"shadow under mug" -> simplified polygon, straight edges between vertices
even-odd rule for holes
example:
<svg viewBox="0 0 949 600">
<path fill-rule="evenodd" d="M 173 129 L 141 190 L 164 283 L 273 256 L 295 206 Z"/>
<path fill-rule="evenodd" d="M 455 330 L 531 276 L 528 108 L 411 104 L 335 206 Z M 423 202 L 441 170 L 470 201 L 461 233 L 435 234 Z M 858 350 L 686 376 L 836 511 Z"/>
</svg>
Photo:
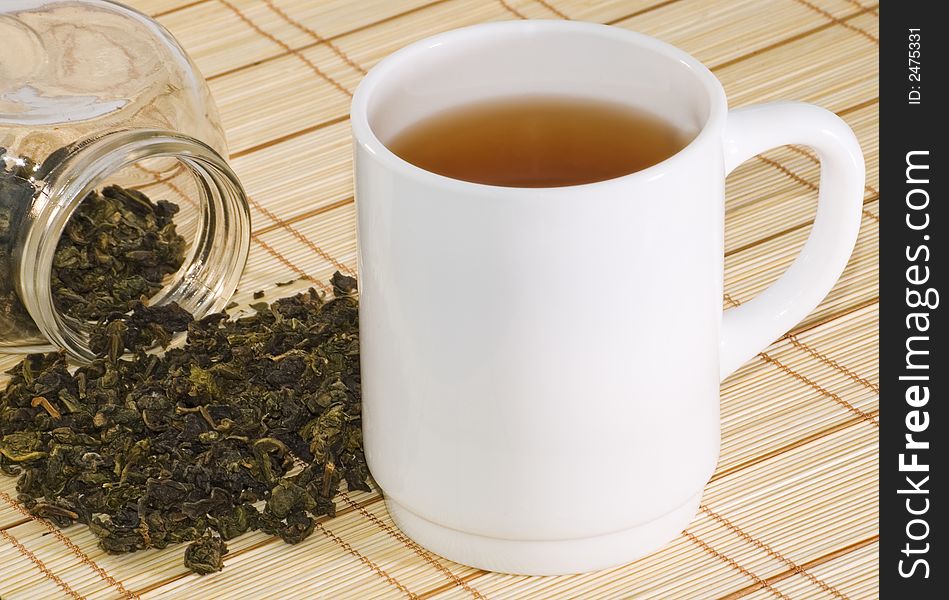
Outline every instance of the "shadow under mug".
<svg viewBox="0 0 949 600">
<path fill-rule="evenodd" d="M 363 417 L 366 457 L 395 523 L 416 542 L 450 559 L 487 570 L 527 574 L 560 574 L 589 571 L 628 562 L 663 546 L 691 521 L 719 456 L 719 381 L 805 317 L 833 287 L 852 252 L 860 222 L 864 177 L 863 155 L 851 130 L 833 113 L 804 103 L 774 103 L 729 111 L 722 86 L 708 69 L 683 51 L 645 35 L 603 25 L 560 21 L 522 21 L 484 24 L 452 31 L 412 44 L 380 62 L 362 81 L 352 102 L 358 220 Z M 510 188 L 459 181 L 425 171 L 400 159 L 385 146 L 396 134 L 427 116 L 457 105 L 522 94 L 547 94 L 601 99 L 638 106 L 695 134 L 689 144 L 667 160 L 636 173 L 596 183 L 554 188 Z M 777 282 L 743 305 L 722 312 L 724 180 L 729 172 L 756 153 L 785 144 L 802 144 L 817 150 L 822 164 L 816 223 L 800 255 Z"/>
</svg>

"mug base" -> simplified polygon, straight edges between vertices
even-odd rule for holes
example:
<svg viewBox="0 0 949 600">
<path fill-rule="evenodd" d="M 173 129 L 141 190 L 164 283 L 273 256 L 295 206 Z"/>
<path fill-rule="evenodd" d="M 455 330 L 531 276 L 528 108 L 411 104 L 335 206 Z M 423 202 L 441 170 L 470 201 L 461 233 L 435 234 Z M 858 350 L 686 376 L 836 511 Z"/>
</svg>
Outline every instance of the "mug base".
<svg viewBox="0 0 949 600">
<path fill-rule="evenodd" d="M 496 572 L 521 575 L 562 575 L 584 573 L 622 565 L 658 550 L 684 530 L 696 514 L 702 496 L 700 492 L 680 506 L 660 517 L 625 530 L 597 536 L 565 540 L 547 540 L 521 541 L 481 536 L 438 525 L 413 513 L 387 497 L 386 504 L 391 517 L 397 526 L 409 537 L 424 547 L 447 559 L 476 568 Z"/>
</svg>

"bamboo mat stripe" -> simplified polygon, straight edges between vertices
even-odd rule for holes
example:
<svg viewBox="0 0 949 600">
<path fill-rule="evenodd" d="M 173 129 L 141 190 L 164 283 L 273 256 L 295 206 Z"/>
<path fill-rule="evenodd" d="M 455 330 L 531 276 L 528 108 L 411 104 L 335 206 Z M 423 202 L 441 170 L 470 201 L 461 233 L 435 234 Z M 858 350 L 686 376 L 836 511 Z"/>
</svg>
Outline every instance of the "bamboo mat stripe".
<svg viewBox="0 0 949 600">
<path fill-rule="evenodd" d="M 254 246 L 236 300 L 246 306 L 255 290 L 284 295 L 313 285 L 325 290 L 332 271 L 356 272 L 348 106 L 352 91 L 369 68 L 397 48 L 433 33 L 482 21 L 519 18 L 569 18 L 604 22 L 654 35 L 682 47 L 710 66 L 723 82 L 733 106 L 775 99 L 809 100 L 837 111 L 855 130 L 866 155 L 868 175 L 862 224 L 855 254 L 832 294 L 803 322 L 722 383 L 722 457 L 694 522 L 664 550 L 630 565 L 580 576 L 533 578 L 487 573 L 449 562 L 421 548 L 395 528 L 378 493 L 345 493 L 337 501 L 337 518 L 322 521 L 313 537 L 294 548 L 259 532 L 233 540 L 223 573 L 202 579 L 183 570 L 180 547 L 121 556 L 106 556 L 83 527 L 60 530 L 27 514 L 16 502 L 15 481 L 0 476 L 0 559 L 8 566 L 0 577 L 2 598 L 263 598 L 268 597 L 559 598 L 875 598 L 876 567 L 876 446 L 880 419 L 877 357 L 879 212 L 877 118 L 878 3 L 853 0 L 365 0 L 357 4 L 340 0 L 135 0 L 133 6 L 158 18 L 179 38 L 210 81 L 227 129 L 234 165 L 251 195 Z M 819 164 L 810 149 L 793 146 L 772 150 L 736 169 L 727 184 L 725 308 L 749 300 L 780 275 L 803 245 L 814 217 Z M 0 366 L 11 367 L 16 357 L 0 357 Z M 275 282 L 298 279 L 277 291 Z"/>
</svg>

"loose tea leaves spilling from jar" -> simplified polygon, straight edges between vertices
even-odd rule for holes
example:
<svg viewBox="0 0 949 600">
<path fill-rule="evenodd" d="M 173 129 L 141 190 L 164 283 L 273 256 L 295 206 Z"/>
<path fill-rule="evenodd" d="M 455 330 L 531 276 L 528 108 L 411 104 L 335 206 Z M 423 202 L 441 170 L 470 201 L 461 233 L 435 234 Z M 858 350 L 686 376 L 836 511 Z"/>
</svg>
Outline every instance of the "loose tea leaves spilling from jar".
<svg viewBox="0 0 949 600">
<path fill-rule="evenodd" d="M 100 192 L 91 192 L 73 213 L 59 241 L 53 261 L 51 284 L 55 305 L 67 316 L 83 321 L 96 321 L 115 312 L 129 312 L 140 300 L 151 298 L 163 287 L 166 276 L 176 272 L 183 265 L 187 241 L 177 233 L 173 218 L 180 208 L 176 204 L 163 200 L 154 202 L 141 192 L 110 185 Z M 30 179 L 36 168 L 30 160 L 20 158 L 14 161 L 0 160 L 0 337 L 35 329 L 33 322 L 14 289 L 12 250 L 14 241 L 35 191 Z"/>
<path fill-rule="evenodd" d="M 67 224 L 56 251 L 53 266 L 53 298 L 58 308 L 68 315 L 81 320 L 96 321 L 114 312 L 129 312 L 141 298 L 151 298 L 163 287 L 165 277 L 178 271 L 184 260 L 187 241 L 177 233 L 173 219 L 180 207 L 164 199 L 154 203 L 140 191 L 109 185 L 101 193 L 91 192 L 80 205 Z"/>
<path fill-rule="evenodd" d="M 227 540 L 257 528 L 293 544 L 312 534 L 318 516 L 335 514 L 334 498 L 344 479 L 351 490 L 368 490 L 369 473 L 363 453 L 360 408 L 358 310 L 355 279 L 336 273 L 333 278 L 334 298 L 326 300 L 314 290 L 268 303 L 255 304 L 256 314 L 232 320 L 223 312 L 196 321 L 175 303 L 156 307 L 137 306 L 131 315 L 115 315 L 103 320 L 92 339 L 100 358 L 70 374 L 63 354 L 32 354 L 10 371 L 12 381 L 0 397 L 0 471 L 18 477 L 19 500 L 34 514 L 64 527 L 78 521 L 89 526 L 106 552 L 121 553 L 192 541 L 185 553 L 185 566 L 199 574 L 220 570 Z M 145 352 L 156 342 L 167 344 L 180 331 L 187 331 L 187 343 L 159 354 Z"/>
<path fill-rule="evenodd" d="M 63 354 L 31 355 L 9 372 L 13 378 L 0 397 L 0 471 L 18 477 L 19 500 L 34 514 L 64 527 L 78 521 L 88 525 L 106 551 L 120 553 L 190 541 L 184 560 L 190 570 L 203 574 L 221 569 L 227 541 L 250 530 L 261 530 L 295 544 L 313 533 L 317 516 L 334 514 L 334 497 L 345 479 L 349 489 L 368 490 L 368 476 L 361 439 L 358 327 L 358 304 L 355 281 L 338 273 L 333 276 L 334 298 L 326 300 L 314 290 L 255 306 L 256 314 L 231 320 L 224 312 L 196 320 L 175 304 L 152 307 L 137 305 L 131 315 L 114 314 L 99 322 L 91 344 L 100 357 L 71 374 Z M 167 344 L 176 332 L 187 331 L 187 343 L 159 354 L 145 352 L 155 343 Z"/>
</svg>

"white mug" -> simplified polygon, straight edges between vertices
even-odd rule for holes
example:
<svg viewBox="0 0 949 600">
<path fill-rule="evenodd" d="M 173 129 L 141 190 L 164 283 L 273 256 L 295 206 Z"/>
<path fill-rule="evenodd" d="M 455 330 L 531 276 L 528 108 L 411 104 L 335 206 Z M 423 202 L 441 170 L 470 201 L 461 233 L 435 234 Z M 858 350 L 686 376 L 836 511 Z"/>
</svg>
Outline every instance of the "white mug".
<svg viewBox="0 0 949 600">
<path fill-rule="evenodd" d="M 729 111 L 722 85 L 706 67 L 680 49 L 641 34 L 597 24 L 559 21 L 519 21 L 483 24 L 444 33 L 410 45 L 380 62 L 362 81 L 352 102 L 358 220 L 363 422 L 367 461 L 395 523 L 416 542 L 447 558 L 483 569 L 520 574 L 561 574 L 589 571 L 628 562 L 655 550 L 677 535 L 693 518 L 720 451 L 719 382 L 806 316 L 832 288 L 851 254 L 859 228 L 864 180 L 863 156 L 851 129 L 836 115 L 812 105 L 781 102 Z M 452 106 L 528 93 L 586 97 L 626 103 L 656 114 L 695 136 L 678 154 L 639 172 L 590 184 L 550 188 L 512 188 L 465 182 L 429 172 L 398 158 L 385 144 L 409 125 Z M 817 218 L 805 247 L 787 272 L 770 288 L 739 307 L 722 311 L 724 181 L 729 171 L 756 154 L 782 144 L 803 144 L 816 150 L 822 162 Z"/>
</svg>

